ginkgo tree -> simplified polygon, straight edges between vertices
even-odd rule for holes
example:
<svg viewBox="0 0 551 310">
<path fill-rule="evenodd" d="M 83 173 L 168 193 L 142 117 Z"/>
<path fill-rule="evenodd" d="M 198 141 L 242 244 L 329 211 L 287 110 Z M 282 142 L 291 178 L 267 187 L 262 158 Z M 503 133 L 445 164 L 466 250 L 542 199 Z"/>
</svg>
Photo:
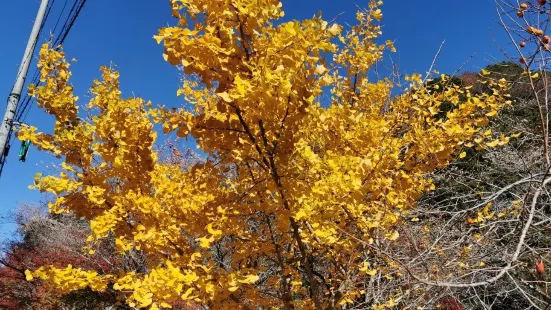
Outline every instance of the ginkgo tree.
<svg viewBox="0 0 551 310">
<path fill-rule="evenodd" d="M 36 127 L 21 128 L 18 137 L 63 158 L 63 172 L 58 175 L 37 175 L 34 187 L 57 197 L 49 206 L 51 212 L 71 212 L 90 221 L 91 231 L 85 251 L 93 252 L 98 241 L 112 237 L 120 254 L 140 252 L 147 261 L 145 270 L 103 274 L 68 266 L 62 269 L 47 266 L 27 273 L 28 280 L 40 279 L 64 292 L 88 287 L 100 291 L 112 286 L 130 307 L 160 309 L 177 300 L 214 309 L 336 309 L 366 298 L 360 282 L 398 267 L 390 261 L 373 263 L 369 244 L 398 239 L 397 228 L 421 195 L 434 188 L 430 173 L 465 155 L 458 151 L 465 147 L 483 148 L 505 143 L 505 138 L 494 140 L 483 132 L 489 118 L 506 104 L 504 81 L 492 84 L 493 92 L 478 95 L 442 79 L 441 90 L 427 89 L 420 74 L 408 77 L 409 88 L 400 95 L 393 94 L 394 85 L 389 79 L 373 80 L 369 69 L 383 57 L 384 50 L 395 50 L 391 42 L 379 43 L 382 2 L 373 2 L 356 14 L 357 23 L 349 28 L 325 21 L 320 14 L 302 21 L 279 22 L 284 13 L 279 0 L 171 0 L 173 16 L 178 20 L 177 26 L 161 28 L 155 39 L 164 45 L 164 59 L 176 66 L 182 65 L 186 77 L 177 94 L 184 97 L 191 108 L 168 109 L 137 98 L 121 98 L 117 71 L 102 67 L 102 79 L 93 83 L 88 108 L 96 113 L 90 121 L 79 118 L 78 100 L 70 83 L 69 63 L 59 47 L 43 46 L 40 53 L 41 86 L 30 88 L 40 107 L 56 118 L 53 134 L 38 133 Z M 158 133 L 154 124 L 161 124 L 165 135 L 174 131 L 181 138 L 193 137 L 207 158 L 186 169 L 160 161 L 153 149 Z M 444 102 L 453 107 L 437 118 Z M 384 304 L 371 305 L 382 308 L 395 304 L 393 299 Z"/>
</svg>

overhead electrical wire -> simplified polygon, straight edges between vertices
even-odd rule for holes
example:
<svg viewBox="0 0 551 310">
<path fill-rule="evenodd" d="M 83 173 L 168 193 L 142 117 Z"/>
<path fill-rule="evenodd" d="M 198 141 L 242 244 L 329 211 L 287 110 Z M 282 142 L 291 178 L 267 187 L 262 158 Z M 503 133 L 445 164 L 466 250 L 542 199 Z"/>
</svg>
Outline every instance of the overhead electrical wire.
<svg viewBox="0 0 551 310">
<path fill-rule="evenodd" d="M 62 34 L 59 38 L 59 42 L 58 40 L 54 45 L 58 45 L 63 44 L 74 24 L 80 13 L 86 2 L 86 0 L 81 0 L 79 1 L 77 0 L 71 9 L 71 12 L 75 11 L 74 12 L 71 16 L 68 23 L 65 23 L 64 27 L 62 29 Z"/>
<path fill-rule="evenodd" d="M 63 16 L 63 12 L 64 13 L 68 3 L 68 0 L 65 0 L 63 7 L 60 14 L 59 15 L 55 25 L 52 32 L 55 33 L 59 24 L 60 20 L 61 22 L 61 17 Z"/>
</svg>

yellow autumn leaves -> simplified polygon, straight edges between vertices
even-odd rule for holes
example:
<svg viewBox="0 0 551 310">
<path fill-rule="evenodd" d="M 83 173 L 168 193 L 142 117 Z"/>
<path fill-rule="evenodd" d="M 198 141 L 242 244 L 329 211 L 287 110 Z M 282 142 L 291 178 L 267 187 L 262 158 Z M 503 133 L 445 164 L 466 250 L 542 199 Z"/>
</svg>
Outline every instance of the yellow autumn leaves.
<svg viewBox="0 0 551 310">
<path fill-rule="evenodd" d="M 192 105 L 188 110 L 157 107 L 139 98 L 121 98 L 118 72 L 102 67 L 102 81 L 94 81 L 89 107 L 95 116 L 88 120 L 79 118 L 77 100 L 68 81 L 71 75 L 63 53 L 46 45 L 42 48 L 40 66 L 44 84 L 31 89 L 40 107 L 57 118 L 53 135 L 37 133 L 35 128 L 23 129 L 18 135 L 45 150 L 64 156 L 63 171 L 57 176 L 38 176 L 34 187 L 56 195 L 50 207 L 53 212 L 72 212 L 89 220 L 93 234 L 88 238 L 90 249 L 100 239 L 110 238 L 120 255 L 131 256 L 138 253 L 144 257 L 144 268 L 99 276 L 90 271 L 44 268 L 28 274 L 62 289 L 89 287 L 100 291 L 111 284 L 131 307 L 158 309 L 182 300 L 218 309 L 237 309 L 250 307 L 311 309 L 351 303 L 361 294 L 362 280 L 395 266 L 370 265 L 364 244 L 400 241 L 397 228 L 422 194 L 434 188 L 430 173 L 449 164 L 467 144 L 473 147 L 494 146 L 482 129 L 504 104 L 505 82 L 490 83 L 493 93 L 478 95 L 450 83 L 442 75 L 441 90 L 428 89 L 417 74 L 408 78 L 411 88 L 401 95 L 392 96 L 393 85 L 388 79 L 372 80 L 368 70 L 381 59 L 384 51 L 394 49 L 392 42 L 376 44 L 381 31 L 377 22 L 383 16 L 378 1 L 356 14 L 357 24 L 347 29 L 316 16 L 307 20 L 276 23 L 284 13 L 278 0 L 171 0 L 173 14 L 178 20 L 177 26 L 160 29 L 155 39 L 164 45 L 166 61 L 183 67 L 187 77 L 177 93 Z M 153 148 L 157 135 L 154 125 L 159 123 L 165 134 L 175 131 L 179 137 L 193 137 L 208 158 L 187 168 L 159 162 Z M 444 112 L 443 102 L 452 106 Z"/>
<path fill-rule="evenodd" d="M 55 284 L 56 289 L 60 290 L 61 293 L 65 294 L 74 291 L 86 288 L 89 288 L 95 291 L 101 291 L 106 290 L 109 280 L 113 276 L 101 276 L 95 271 L 85 271 L 78 268 L 73 268 L 72 265 L 68 265 L 65 269 L 58 269 L 54 267 L 41 267 L 33 272 L 25 271 L 26 279 L 29 281 L 33 281 L 35 277 L 42 279 L 50 283 Z"/>
</svg>

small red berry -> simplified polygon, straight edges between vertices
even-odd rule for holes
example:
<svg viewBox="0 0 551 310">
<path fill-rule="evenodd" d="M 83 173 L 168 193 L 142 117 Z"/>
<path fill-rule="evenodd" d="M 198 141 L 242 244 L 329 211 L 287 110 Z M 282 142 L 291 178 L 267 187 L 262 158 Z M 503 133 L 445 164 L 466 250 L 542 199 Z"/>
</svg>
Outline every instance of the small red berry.
<svg viewBox="0 0 551 310">
<path fill-rule="evenodd" d="M 545 270 L 544 262 L 543 261 L 540 261 L 536 262 L 536 270 L 538 274 L 544 274 Z"/>
</svg>

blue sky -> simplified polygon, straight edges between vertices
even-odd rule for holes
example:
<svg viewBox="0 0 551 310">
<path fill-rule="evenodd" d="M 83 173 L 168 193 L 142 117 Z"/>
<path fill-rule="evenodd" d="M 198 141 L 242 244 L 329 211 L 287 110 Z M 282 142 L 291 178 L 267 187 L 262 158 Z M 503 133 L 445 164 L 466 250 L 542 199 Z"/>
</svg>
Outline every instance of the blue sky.
<svg viewBox="0 0 551 310">
<path fill-rule="evenodd" d="M 159 27 L 174 23 L 167 0 L 90 0 L 86 4 L 64 46 L 69 59 L 75 57 L 79 61 L 73 64 L 73 81 L 77 95 L 85 102 L 87 90 L 94 79 L 99 77 L 99 66 L 115 63 L 121 74 L 121 86 L 125 95 L 135 94 L 156 104 L 177 105 L 183 103 L 175 96 L 178 84 L 178 71 L 162 59 L 162 47 L 156 44 L 152 38 Z M 404 73 L 426 72 L 442 41 L 447 40 L 436 67 L 439 71 L 450 73 L 456 71 L 472 54 L 477 54 L 464 68 L 469 71 L 476 71 L 490 63 L 503 58 L 501 52 L 495 47 L 494 39 L 507 49 L 507 41 L 495 20 L 496 14 L 493 0 L 467 0 L 459 1 L 437 0 L 416 0 L 411 1 L 387 0 L 383 7 L 383 38 L 395 41 L 398 52 L 391 56 Z M 0 7 L 0 36 L 3 40 L 0 62 L 0 93 L 7 97 L 11 89 L 40 0 L 3 1 Z M 15 209 L 19 203 L 37 201 L 42 198 L 40 193 L 28 189 L 36 172 L 45 172 L 53 158 L 32 148 L 26 163 L 17 162 L 19 145 L 16 141 L 13 146 L 6 166 L 0 180 L 0 215 L 6 215 Z M 368 1 L 330 0 L 282 0 L 286 14 L 285 19 L 297 19 L 308 18 L 321 10 L 325 19 L 331 20 L 340 13 L 344 12 L 337 21 L 342 24 L 353 19 L 357 5 L 366 5 Z M 52 119 L 34 106 L 26 119 L 27 123 L 47 132 L 52 129 Z M 65 0 L 56 0 L 40 42 L 45 42 L 59 15 Z M 10 236 L 15 225 L 8 223 L 0 224 L 0 240 Z M 32 63 L 30 77 L 34 72 L 36 62 Z"/>
</svg>

